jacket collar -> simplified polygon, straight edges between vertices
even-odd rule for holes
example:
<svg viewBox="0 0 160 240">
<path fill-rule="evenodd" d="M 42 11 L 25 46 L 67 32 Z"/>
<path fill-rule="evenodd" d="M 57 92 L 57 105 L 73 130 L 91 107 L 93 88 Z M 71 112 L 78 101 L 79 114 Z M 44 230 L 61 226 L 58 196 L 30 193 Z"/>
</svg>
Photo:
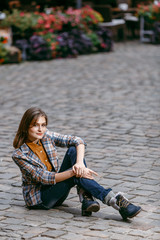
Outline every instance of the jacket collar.
<svg viewBox="0 0 160 240">
<path fill-rule="evenodd" d="M 27 144 L 25 143 L 23 143 L 21 147 L 20 147 L 23 153 L 27 154 L 28 153 L 31 151 Z M 44 145 L 43 141 L 44 142 L 47 137 L 46 138 L 46 133 L 45 133 L 41 140 Z"/>
<path fill-rule="evenodd" d="M 28 156 L 30 155 L 31 157 L 32 155 L 31 159 L 37 162 L 41 165 L 46 167 L 40 160 L 35 153 L 34 154 L 25 142 L 20 148 L 23 153 Z M 41 139 L 43 146 L 45 146 L 45 142 L 44 144 L 46 138 L 47 138 L 45 133 L 42 139 Z"/>
</svg>

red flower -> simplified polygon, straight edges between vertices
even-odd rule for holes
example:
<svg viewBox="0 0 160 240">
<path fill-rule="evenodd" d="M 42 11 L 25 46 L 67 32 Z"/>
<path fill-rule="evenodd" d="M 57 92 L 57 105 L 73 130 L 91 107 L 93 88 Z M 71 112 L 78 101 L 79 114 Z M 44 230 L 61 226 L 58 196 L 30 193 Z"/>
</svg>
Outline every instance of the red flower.
<svg viewBox="0 0 160 240">
<path fill-rule="evenodd" d="M 8 42 L 7 39 L 5 39 L 1 42 L 4 44 L 6 44 Z"/>
<path fill-rule="evenodd" d="M 4 59 L 1 58 L 0 60 L 0 64 L 4 62 Z"/>
<path fill-rule="evenodd" d="M 4 36 L 0 37 L 0 42 L 4 44 L 6 44 L 8 42 L 8 38 L 6 37 L 2 37 Z"/>
</svg>

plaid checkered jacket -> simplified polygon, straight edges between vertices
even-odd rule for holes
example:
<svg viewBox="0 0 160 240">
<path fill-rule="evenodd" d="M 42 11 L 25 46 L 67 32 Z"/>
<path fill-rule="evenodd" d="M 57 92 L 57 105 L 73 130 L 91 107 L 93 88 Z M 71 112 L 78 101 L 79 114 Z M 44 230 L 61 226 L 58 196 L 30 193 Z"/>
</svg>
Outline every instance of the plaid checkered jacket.
<svg viewBox="0 0 160 240">
<path fill-rule="evenodd" d="M 23 194 L 25 202 L 27 206 L 33 206 L 42 203 L 41 198 L 41 193 L 40 193 L 42 185 L 49 185 L 56 184 L 55 179 L 55 173 L 58 172 L 59 167 L 58 164 L 58 160 L 56 146 L 60 147 L 64 147 L 77 146 L 82 143 L 86 145 L 84 141 L 80 138 L 75 136 L 58 134 L 60 133 L 51 132 L 47 129 L 41 141 L 44 148 L 52 165 L 53 169 L 51 172 L 47 170 L 47 168 L 35 154 L 31 150 L 25 143 L 19 148 L 14 151 L 12 157 L 14 161 L 20 169 L 22 174 L 22 180 Z"/>
</svg>

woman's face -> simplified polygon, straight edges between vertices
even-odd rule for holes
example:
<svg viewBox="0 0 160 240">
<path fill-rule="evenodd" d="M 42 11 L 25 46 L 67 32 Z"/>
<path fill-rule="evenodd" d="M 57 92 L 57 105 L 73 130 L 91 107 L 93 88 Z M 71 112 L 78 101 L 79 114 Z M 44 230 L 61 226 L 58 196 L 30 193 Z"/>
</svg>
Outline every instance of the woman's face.
<svg viewBox="0 0 160 240">
<path fill-rule="evenodd" d="M 28 132 L 28 139 L 29 141 L 37 143 L 38 141 L 38 140 L 42 139 L 43 136 L 46 130 L 46 120 L 44 116 L 39 116 L 37 120 L 33 119 L 29 127 Z"/>
</svg>

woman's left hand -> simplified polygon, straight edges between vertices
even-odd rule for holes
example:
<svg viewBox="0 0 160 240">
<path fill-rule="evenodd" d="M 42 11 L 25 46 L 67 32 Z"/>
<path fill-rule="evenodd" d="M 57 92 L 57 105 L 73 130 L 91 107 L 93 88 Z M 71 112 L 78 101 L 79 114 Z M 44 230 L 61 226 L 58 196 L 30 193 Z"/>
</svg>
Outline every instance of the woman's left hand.
<svg viewBox="0 0 160 240">
<path fill-rule="evenodd" d="M 83 173 L 82 177 L 85 178 L 93 180 L 94 179 L 93 175 L 98 176 L 98 174 L 94 171 L 88 168 L 85 168 Z"/>
<path fill-rule="evenodd" d="M 75 173 L 76 177 L 82 177 L 84 172 L 85 167 L 86 168 L 84 164 L 85 163 L 76 163 L 72 168 L 73 172 Z"/>
</svg>

